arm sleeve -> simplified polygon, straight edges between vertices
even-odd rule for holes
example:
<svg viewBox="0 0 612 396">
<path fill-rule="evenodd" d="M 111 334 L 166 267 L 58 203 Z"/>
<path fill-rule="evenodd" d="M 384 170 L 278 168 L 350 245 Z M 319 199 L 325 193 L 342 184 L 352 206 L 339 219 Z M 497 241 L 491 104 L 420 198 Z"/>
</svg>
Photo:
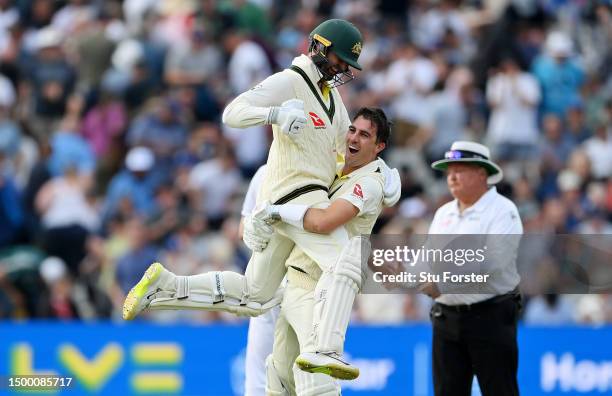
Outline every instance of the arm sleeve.
<svg viewBox="0 0 612 396">
<path fill-rule="evenodd" d="M 266 166 L 264 163 L 257 171 L 253 177 L 249 185 L 242 208 L 241 213 L 242 216 L 245 217 L 251 214 L 256 204 L 257 194 L 263 181 L 266 168 Z"/>
<path fill-rule="evenodd" d="M 371 177 L 362 177 L 355 181 L 350 191 L 338 197 L 349 202 L 359 210 L 359 214 L 375 212 L 383 197 L 382 184 Z"/>
<path fill-rule="evenodd" d="M 227 105 L 223 113 L 222 118 L 223 123 L 231 127 L 238 128 L 245 128 L 258 125 L 269 124 L 268 116 L 270 112 L 270 108 L 274 106 L 279 106 L 285 101 L 295 97 L 292 78 L 287 73 L 279 72 L 269 77 L 251 89 L 243 93 L 237 97 Z"/>
</svg>

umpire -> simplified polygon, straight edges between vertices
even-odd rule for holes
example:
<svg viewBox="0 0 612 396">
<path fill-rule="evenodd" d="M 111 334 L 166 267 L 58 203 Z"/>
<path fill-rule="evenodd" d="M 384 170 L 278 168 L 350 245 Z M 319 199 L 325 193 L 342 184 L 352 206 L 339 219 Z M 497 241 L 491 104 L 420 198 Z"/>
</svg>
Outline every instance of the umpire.
<svg viewBox="0 0 612 396">
<path fill-rule="evenodd" d="M 499 194 L 493 185 L 501 181 L 503 176 L 501 168 L 489 159 L 489 148 L 474 142 L 458 141 L 452 144 L 444 159 L 434 162 L 432 168 L 446 172 L 447 185 L 454 199 L 437 210 L 429 230 L 429 234 L 486 234 L 487 244 L 497 241 L 504 245 L 502 259 L 489 270 L 488 293 L 446 294 L 441 286 L 442 295 L 434 283 L 424 290 L 436 300 L 431 312 L 433 327 L 433 371 L 435 396 L 470 396 L 473 376 L 476 374 L 483 396 L 518 395 L 517 371 L 518 367 L 517 324 L 521 303 L 518 287 L 520 278 L 516 269 L 516 259 L 518 242 L 523 231 L 522 224 L 516 207 L 511 201 Z M 495 235 L 515 235 L 516 244 L 502 243 Z"/>
</svg>

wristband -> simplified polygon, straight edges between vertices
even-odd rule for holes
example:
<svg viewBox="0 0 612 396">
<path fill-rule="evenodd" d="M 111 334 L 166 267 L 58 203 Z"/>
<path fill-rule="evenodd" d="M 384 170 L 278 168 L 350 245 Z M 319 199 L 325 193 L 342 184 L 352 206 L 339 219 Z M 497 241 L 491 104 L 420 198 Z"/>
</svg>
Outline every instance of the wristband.
<svg viewBox="0 0 612 396">
<path fill-rule="evenodd" d="M 272 205 L 271 207 L 272 211 L 276 213 L 280 216 L 282 221 L 286 223 L 301 229 L 304 229 L 303 224 L 303 219 L 305 214 L 309 207 L 308 205 L 296 204 L 285 204 L 281 205 Z"/>
</svg>

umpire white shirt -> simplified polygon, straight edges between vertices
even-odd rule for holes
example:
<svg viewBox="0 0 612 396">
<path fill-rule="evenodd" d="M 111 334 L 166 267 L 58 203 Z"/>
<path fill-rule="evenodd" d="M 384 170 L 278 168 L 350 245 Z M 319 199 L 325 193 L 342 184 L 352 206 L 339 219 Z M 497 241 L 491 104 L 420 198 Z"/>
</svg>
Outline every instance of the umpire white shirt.
<svg viewBox="0 0 612 396">
<path fill-rule="evenodd" d="M 498 235 L 523 234 L 522 223 L 516 207 L 513 202 L 498 193 L 495 187 L 491 187 L 477 202 L 460 213 L 458 199 L 447 203 L 438 209 L 430 226 L 429 234 L 468 234 L 491 235 L 486 240 L 486 246 L 500 245 L 504 237 L 494 237 Z M 487 285 L 502 294 L 512 291 L 520 283 L 520 277 L 517 271 L 516 262 L 519 237 L 516 238 L 517 245 L 504 254 L 487 254 L 487 258 L 495 255 L 496 259 L 503 255 L 502 259 L 490 264 L 489 271 L 490 276 Z M 486 300 L 496 295 L 494 294 L 442 294 L 435 301 L 447 305 L 471 304 Z"/>
</svg>

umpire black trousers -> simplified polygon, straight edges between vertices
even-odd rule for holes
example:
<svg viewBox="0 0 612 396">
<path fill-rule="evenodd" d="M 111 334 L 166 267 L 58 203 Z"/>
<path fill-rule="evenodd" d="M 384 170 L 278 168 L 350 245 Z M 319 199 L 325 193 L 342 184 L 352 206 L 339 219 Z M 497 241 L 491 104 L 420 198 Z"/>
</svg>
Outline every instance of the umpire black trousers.
<svg viewBox="0 0 612 396">
<path fill-rule="evenodd" d="M 519 396 L 517 377 L 518 364 L 517 325 L 521 304 L 519 295 L 497 302 L 487 302 L 475 304 L 469 307 L 465 306 L 456 307 L 436 304 L 432 307 L 431 316 L 433 327 L 433 366 L 434 388 L 435 396 L 470 396 L 471 392 L 473 376 L 476 375 L 483 396 Z"/>
</svg>

